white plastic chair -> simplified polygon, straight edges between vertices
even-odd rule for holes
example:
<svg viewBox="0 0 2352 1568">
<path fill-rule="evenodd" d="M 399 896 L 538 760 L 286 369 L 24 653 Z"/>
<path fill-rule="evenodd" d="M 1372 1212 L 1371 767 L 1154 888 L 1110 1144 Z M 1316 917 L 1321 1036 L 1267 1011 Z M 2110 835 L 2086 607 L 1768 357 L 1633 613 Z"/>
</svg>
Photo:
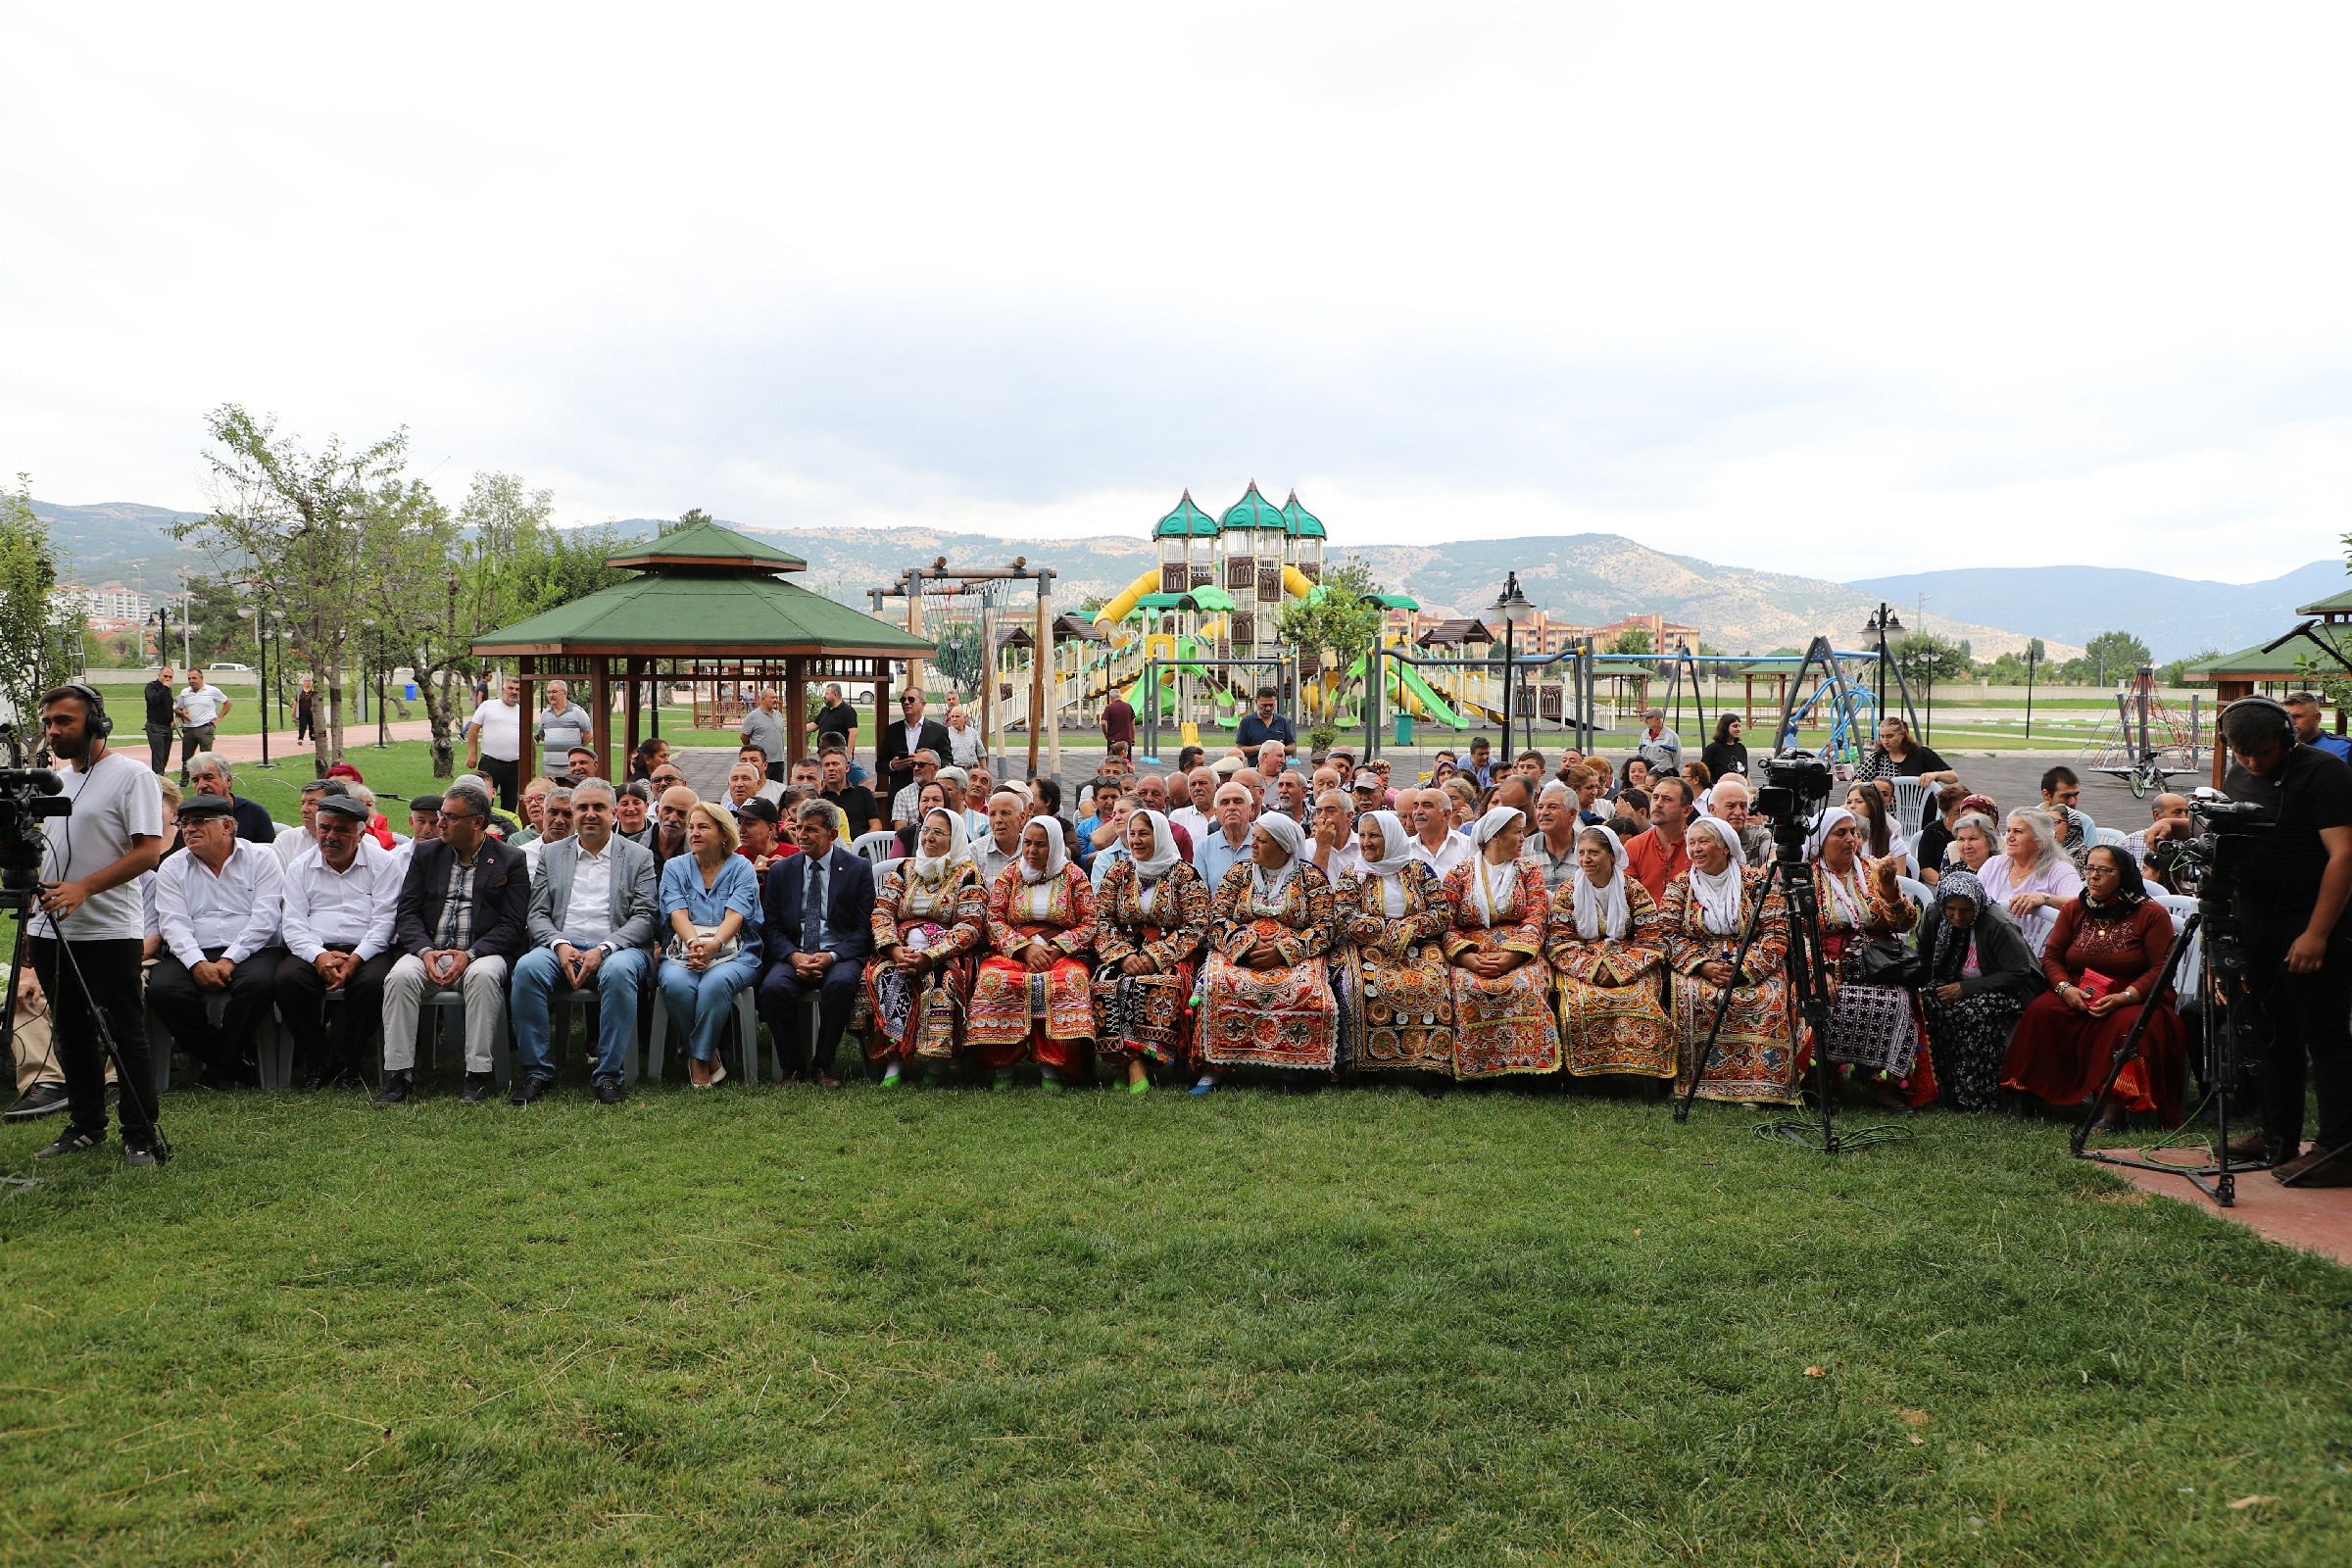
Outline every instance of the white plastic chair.
<svg viewBox="0 0 2352 1568">
<path fill-rule="evenodd" d="M 2202 939 L 2202 930 L 2190 940 L 2188 947 L 2175 972 L 2175 990 L 2177 996 L 2194 997 L 2200 984 L 2199 966 Z M 2190 916 L 2196 911 L 2199 903 L 2194 898 L 2151 889 L 2148 896 L 2168 910 L 2176 940 Z"/>
<path fill-rule="evenodd" d="M 1914 836 L 1922 829 L 1925 808 L 1931 786 L 1917 778 L 1896 777 L 1893 781 L 1895 818 L 1905 836 Z"/>
<path fill-rule="evenodd" d="M 2096 827 L 2095 832 L 2096 841 L 2100 845 L 2121 849 L 2127 848 L 2129 843 L 2129 835 L 2121 830 L 2109 827 Z"/>
<path fill-rule="evenodd" d="M 895 831 L 884 829 L 858 835 L 850 846 L 853 853 L 877 865 L 886 859 L 896 856 L 898 839 Z"/>
<path fill-rule="evenodd" d="M 1914 906 L 1924 910 L 1936 898 L 1935 891 L 1923 882 L 1907 876 L 1897 876 L 1898 888 Z"/>
<path fill-rule="evenodd" d="M 2041 957 L 2049 936 L 2057 921 L 2057 911 L 2047 908 L 2040 908 L 2032 911 L 2017 923 L 2029 949 L 2037 961 Z"/>
</svg>

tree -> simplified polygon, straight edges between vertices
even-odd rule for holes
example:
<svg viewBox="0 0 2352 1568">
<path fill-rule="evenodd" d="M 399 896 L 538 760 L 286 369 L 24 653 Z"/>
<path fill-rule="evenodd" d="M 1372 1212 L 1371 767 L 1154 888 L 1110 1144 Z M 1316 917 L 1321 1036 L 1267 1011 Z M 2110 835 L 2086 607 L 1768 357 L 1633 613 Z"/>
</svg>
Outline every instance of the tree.
<svg viewBox="0 0 2352 1568">
<path fill-rule="evenodd" d="M 1611 654 L 1625 656 L 1642 656 L 1655 653 L 1652 636 L 1646 628 L 1635 627 L 1624 631 L 1616 637 L 1607 651 Z"/>
<path fill-rule="evenodd" d="M 315 740 L 315 766 L 320 774 L 340 759 L 343 748 L 341 687 L 350 657 L 350 605 L 367 564 L 367 535 L 382 491 L 398 482 L 406 458 L 406 428 L 359 449 L 348 449 L 334 436 L 315 455 L 278 431 L 272 418 L 255 416 L 236 404 L 224 404 L 206 418 L 214 446 L 205 453 L 215 491 L 214 511 L 200 519 L 172 525 L 175 538 L 196 541 L 244 579 L 263 602 L 290 622 L 293 651 L 318 678 L 326 710 Z"/>
<path fill-rule="evenodd" d="M 251 613 L 242 601 L 236 585 L 216 575 L 198 575 L 188 579 L 189 659 L 197 667 L 222 661 L 255 663 L 256 648 Z"/>
<path fill-rule="evenodd" d="M 1295 649 L 1316 649 L 1329 658 L 1338 670 L 1347 671 L 1365 656 L 1378 636 L 1388 611 L 1376 598 L 1385 591 L 1361 558 L 1350 558 L 1326 572 L 1318 590 L 1285 605 L 1276 618 L 1277 637 Z M 1338 730 L 1327 715 L 1313 726 L 1309 742 L 1321 751 L 1337 741 Z"/>
<path fill-rule="evenodd" d="M 1934 688 L 1938 681 L 1968 676 L 1974 665 L 1968 643 L 1951 641 L 1932 634 L 1913 632 L 1891 646 L 1890 655 L 1908 689 L 1925 705 L 1932 710 Z"/>
<path fill-rule="evenodd" d="M 714 523 L 715 519 L 700 507 L 690 509 L 673 521 L 666 521 L 662 524 L 659 531 L 663 536 L 681 529 L 698 525 Z"/>
<path fill-rule="evenodd" d="M 37 704 L 40 693 L 70 677 L 79 651 L 83 616 L 61 606 L 55 594 L 64 561 L 45 524 L 30 509 L 28 475 L 19 474 L 15 489 L 0 488 L 0 719 L 15 724 L 26 760 L 39 745 Z"/>
<path fill-rule="evenodd" d="M 2100 633 L 2088 641 L 2082 657 L 2088 667 L 2088 679 L 2092 684 L 2104 686 L 2112 679 L 2132 674 L 2140 666 L 2152 663 L 2152 656 L 2146 644 L 2128 632 L 2118 630 Z"/>
</svg>

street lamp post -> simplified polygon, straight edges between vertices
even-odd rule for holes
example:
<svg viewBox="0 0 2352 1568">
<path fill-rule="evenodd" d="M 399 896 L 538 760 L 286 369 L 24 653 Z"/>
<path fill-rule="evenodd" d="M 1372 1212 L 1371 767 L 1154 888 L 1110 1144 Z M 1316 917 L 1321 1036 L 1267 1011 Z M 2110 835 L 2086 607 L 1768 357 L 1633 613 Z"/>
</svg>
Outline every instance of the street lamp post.
<svg viewBox="0 0 2352 1568">
<path fill-rule="evenodd" d="M 1506 573 L 1506 583 L 1491 609 L 1503 620 L 1505 631 L 1504 683 L 1501 715 L 1501 764 L 1507 767 L 1514 754 L 1512 748 L 1512 705 L 1515 676 L 1514 657 L 1515 651 L 1514 626 L 1536 609 L 1522 592 L 1513 570 Z"/>
<path fill-rule="evenodd" d="M 1876 636 L 1878 653 L 1877 689 L 1878 714 L 1882 720 L 1886 712 L 1886 677 L 1889 655 L 1888 633 L 1901 633 L 1905 629 L 1897 613 L 1883 601 L 1862 629 L 1864 637 Z"/>
<path fill-rule="evenodd" d="M 262 758 L 260 765 L 264 768 L 273 767 L 270 751 L 270 723 L 268 646 L 270 635 L 267 623 L 267 612 L 257 598 L 254 608 L 257 661 L 257 685 L 256 704 L 260 726 Z"/>
</svg>

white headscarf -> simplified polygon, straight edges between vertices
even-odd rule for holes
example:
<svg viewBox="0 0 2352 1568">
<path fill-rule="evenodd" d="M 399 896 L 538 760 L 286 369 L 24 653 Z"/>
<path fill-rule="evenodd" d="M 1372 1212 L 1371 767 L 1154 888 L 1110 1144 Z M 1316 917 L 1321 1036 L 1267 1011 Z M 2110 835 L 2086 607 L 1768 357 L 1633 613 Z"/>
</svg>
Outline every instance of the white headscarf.
<svg viewBox="0 0 2352 1568">
<path fill-rule="evenodd" d="M 1806 841 L 1805 855 L 1808 859 L 1818 860 L 1829 836 L 1842 822 L 1856 820 L 1851 810 L 1841 806 L 1835 806 L 1825 809 L 1817 819 Z"/>
<path fill-rule="evenodd" d="M 1023 827 L 1024 836 L 1028 825 L 1040 825 L 1048 835 L 1050 848 L 1047 867 L 1040 871 L 1031 866 L 1025 853 L 1025 847 L 1016 859 L 1021 881 L 1030 886 L 1040 885 L 1059 876 L 1067 862 L 1059 820 L 1049 815 L 1036 817 Z"/>
<path fill-rule="evenodd" d="M 1379 809 L 1365 814 L 1381 829 L 1384 843 L 1384 857 L 1377 860 L 1365 858 L 1364 869 L 1376 876 L 1386 879 L 1396 877 L 1412 859 L 1413 836 L 1395 810 Z"/>
<path fill-rule="evenodd" d="M 1823 875 L 1820 880 L 1827 886 L 1836 912 L 1844 918 L 1827 923 L 1843 925 L 1859 931 L 1865 925 L 1862 903 L 1846 881 L 1822 864 Z M 1849 808 L 1840 806 L 1828 808 L 1817 820 L 1806 843 L 1806 857 L 1818 864 L 1828 838 L 1841 823 L 1859 820 Z"/>
<path fill-rule="evenodd" d="M 1140 813 L 1151 825 L 1152 836 L 1152 852 L 1148 858 L 1132 858 L 1142 882 L 1147 885 L 1155 882 L 1172 870 L 1180 858 L 1170 825 L 1164 813 L 1147 808 Z"/>
<path fill-rule="evenodd" d="M 1509 900 L 1517 884 L 1518 868 L 1516 859 L 1496 866 L 1488 860 L 1484 853 L 1485 847 L 1510 826 L 1525 822 L 1524 814 L 1514 808 L 1495 807 L 1483 813 L 1471 827 L 1471 837 L 1477 849 L 1472 886 L 1474 900 L 1484 920 L 1491 926 L 1496 918 L 1495 910 Z"/>
<path fill-rule="evenodd" d="M 1709 832 L 1727 847 L 1731 861 L 1722 872 L 1711 875 L 1700 871 L 1694 858 L 1687 874 L 1702 914 L 1702 928 L 1713 935 L 1732 936 L 1740 932 L 1745 858 L 1737 832 L 1719 818 L 1704 815 L 1691 820 L 1688 832 Z"/>
<path fill-rule="evenodd" d="M 910 860 L 913 875 L 924 882 L 935 883 L 943 881 L 957 861 L 970 858 L 963 825 L 958 814 L 944 808 L 935 808 L 923 817 L 924 825 L 934 816 L 947 818 L 950 835 L 950 848 L 944 856 L 928 857 L 919 853 L 919 834 L 917 844 L 918 852 Z"/>
<path fill-rule="evenodd" d="M 1283 848 L 1288 851 L 1290 859 L 1269 878 L 1263 866 L 1252 863 L 1252 901 L 1256 904 L 1271 906 L 1280 897 L 1299 865 L 1304 844 L 1304 833 L 1295 820 L 1279 813 L 1265 813 L 1256 818 L 1252 829 L 1263 829 Z"/>
<path fill-rule="evenodd" d="M 1577 836 L 1580 840 L 1586 833 L 1597 833 L 1607 841 L 1614 869 L 1606 887 L 1594 887 L 1579 863 L 1570 883 L 1575 925 L 1580 937 L 1588 941 L 1603 935 L 1612 940 L 1623 940 L 1630 925 L 1630 905 L 1626 889 L 1626 851 L 1615 833 L 1603 826 L 1580 826 Z"/>
</svg>

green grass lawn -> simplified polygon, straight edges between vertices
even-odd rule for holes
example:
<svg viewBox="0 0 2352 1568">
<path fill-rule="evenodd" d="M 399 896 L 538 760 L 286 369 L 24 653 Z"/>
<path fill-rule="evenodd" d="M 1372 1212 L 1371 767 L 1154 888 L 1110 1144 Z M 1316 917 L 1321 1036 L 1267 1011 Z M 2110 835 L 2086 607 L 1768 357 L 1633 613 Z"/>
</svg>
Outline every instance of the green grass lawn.
<svg viewBox="0 0 2352 1568">
<path fill-rule="evenodd" d="M 458 1106 L 445 1089 L 403 1112 L 371 1112 L 357 1096 L 175 1096 L 166 1106 L 180 1157 L 158 1173 L 92 1156 L 0 1201 L 9 1282 L 0 1336 L 0 1562 L 81 1563 L 1767 1563 L 2326 1564 L 2352 1559 L 2352 1276 L 2064 1159 L 2058 1128 L 1928 1115 L 1914 1143 L 1838 1161 L 1755 1138 L 1749 1113 L 1704 1108 L 1683 1129 L 1656 1106 L 1519 1094 L 1157 1095 L 750 1090 L 644 1092 L 609 1110 L 570 1087 L 533 1111 Z M 8 1128 L 0 1155 L 16 1171 L 48 1130 Z"/>
</svg>

